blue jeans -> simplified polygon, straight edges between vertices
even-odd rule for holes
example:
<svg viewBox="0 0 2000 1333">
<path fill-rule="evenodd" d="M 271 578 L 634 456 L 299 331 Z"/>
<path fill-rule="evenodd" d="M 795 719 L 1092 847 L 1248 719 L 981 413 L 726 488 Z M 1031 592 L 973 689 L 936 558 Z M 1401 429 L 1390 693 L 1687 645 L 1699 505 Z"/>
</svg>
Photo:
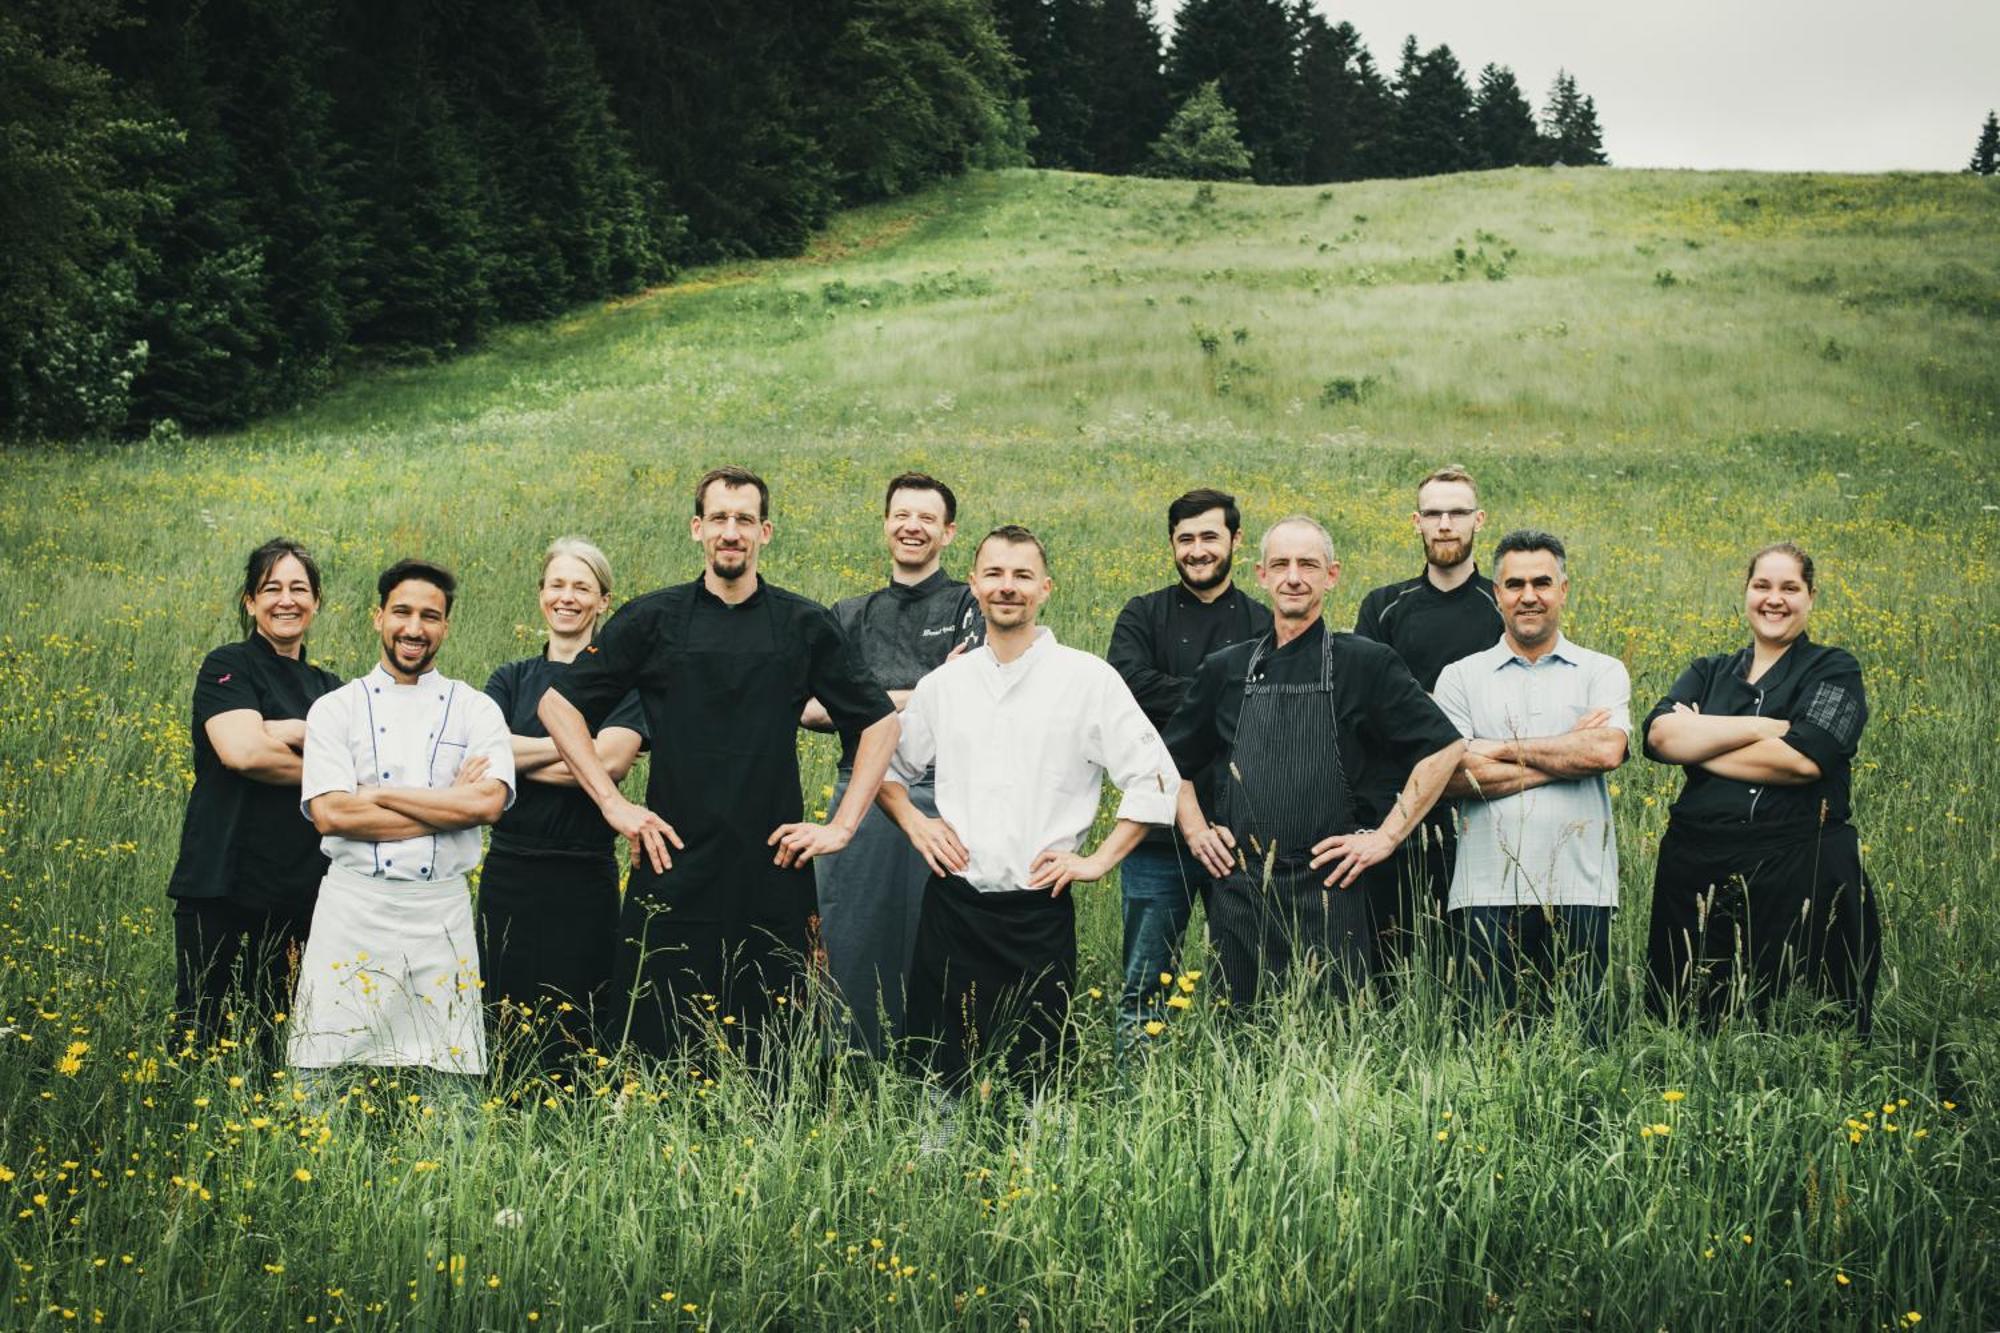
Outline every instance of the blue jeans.
<svg viewBox="0 0 2000 1333">
<path fill-rule="evenodd" d="M 1189 855 L 1170 842 L 1162 844 L 1142 843 L 1121 864 L 1124 978 L 1119 1017 L 1118 1043 L 1121 1050 L 1138 1037 L 1146 1020 L 1167 1015 L 1164 1005 L 1168 992 L 1159 979 L 1163 972 L 1178 972 L 1182 940 L 1191 916 L 1199 885 L 1209 876 Z"/>
<path fill-rule="evenodd" d="M 1603 1040 L 1604 986 L 1612 908 L 1600 906 L 1471 906 L 1451 913 L 1457 929 L 1460 982 L 1476 1010 L 1498 1008 L 1511 1016 L 1547 1013 L 1559 991 L 1575 1004 L 1588 1041 Z"/>
</svg>

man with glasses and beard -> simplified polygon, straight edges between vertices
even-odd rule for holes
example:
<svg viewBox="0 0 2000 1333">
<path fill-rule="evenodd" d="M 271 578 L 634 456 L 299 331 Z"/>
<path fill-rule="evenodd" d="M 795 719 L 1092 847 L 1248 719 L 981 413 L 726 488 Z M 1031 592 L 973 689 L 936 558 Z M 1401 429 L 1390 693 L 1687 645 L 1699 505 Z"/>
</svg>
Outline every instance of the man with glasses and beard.
<svg viewBox="0 0 2000 1333">
<path fill-rule="evenodd" d="M 1175 583 L 1129 600 L 1116 621 L 1106 659 L 1125 681 L 1154 728 L 1163 730 L 1183 699 L 1199 665 L 1213 651 L 1269 633 L 1273 623 L 1271 611 L 1234 584 L 1231 565 L 1242 540 L 1240 512 L 1235 497 L 1215 489 L 1195 489 L 1174 500 L 1167 509 L 1170 553 L 1179 577 Z M 1154 826 L 1121 865 L 1123 921 L 1123 987 L 1119 1015 L 1120 1051 L 1141 1038 L 1148 1017 L 1165 1016 L 1162 976 L 1178 971 L 1181 944 L 1197 895 L 1205 897 L 1210 877 L 1195 864 L 1176 828 Z M 1189 780 L 1205 785 L 1208 774 L 1189 774 Z"/>
<path fill-rule="evenodd" d="M 622 607 L 564 675 L 543 695 L 538 714 L 566 765 L 615 831 L 630 840 L 635 866 L 624 901 L 611 1007 L 623 1014 L 621 1035 L 646 1055 L 672 1057 L 732 1029 L 743 1036 L 746 1058 L 761 1066 L 771 1045 L 764 1030 L 771 1018 L 797 1006 L 816 898 L 810 859 L 845 848 L 874 798 L 900 732 L 894 709 L 826 607 L 763 580 L 758 557 L 773 537 L 767 484 L 751 471 L 727 466 L 705 474 L 695 488 L 690 534 L 704 556 L 701 576 L 640 597 Z M 796 734 L 807 699 L 818 699 L 835 727 L 857 733 L 853 771 L 845 795 L 826 825 L 803 821 Z M 598 756 L 590 733 L 635 688 L 656 746 L 644 806 L 625 800 Z"/>
<path fill-rule="evenodd" d="M 1393 648 L 1425 691 L 1434 693 L 1440 672 L 1450 663 L 1494 646 L 1504 631 L 1492 581 L 1478 571 L 1473 545 L 1486 520 L 1472 476 L 1462 467 L 1447 464 L 1420 481 L 1411 520 L 1425 552 L 1425 569 L 1417 577 L 1373 589 L 1361 602 L 1354 633 Z M 1369 877 L 1368 893 L 1375 918 L 1375 945 L 1378 976 L 1406 955 L 1419 902 L 1415 885 L 1425 885 L 1424 905 L 1442 914 L 1451 884 L 1457 842 L 1452 804 L 1441 801 L 1408 843 L 1406 854 Z M 1382 818 L 1393 791 L 1377 790 L 1358 793 L 1373 818 Z"/>
</svg>

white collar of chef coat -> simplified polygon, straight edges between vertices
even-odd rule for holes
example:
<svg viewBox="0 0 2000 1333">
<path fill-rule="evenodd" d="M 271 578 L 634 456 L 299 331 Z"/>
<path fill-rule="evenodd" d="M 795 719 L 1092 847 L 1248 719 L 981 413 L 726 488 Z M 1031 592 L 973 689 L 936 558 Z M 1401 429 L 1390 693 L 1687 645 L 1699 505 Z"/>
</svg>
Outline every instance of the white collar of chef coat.
<svg viewBox="0 0 2000 1333">
<path fill-rule="evenodd" d="M 1036 635 L 1026 650 L 1011 663 L 1001 663 L 992 650 L 990 643 L 982 646 L 980 662 L 982 678 L 995 699 L 1002 698 L 1030 674 L 1037 662 L 1053 656 L 1057 641 L 1053 629 L 1038 625 Z"/>
<path fill-rule="evenodd" d="M 390 687 L 404 689 L 415 689 L 427 686 L 437 686 L 443 679 L 440 671 L 434 667 L 423 674 L 414 683 L 406 685 L 397 680 L 379 660 L 365 679 L 371 687 Z"/>
</svg>

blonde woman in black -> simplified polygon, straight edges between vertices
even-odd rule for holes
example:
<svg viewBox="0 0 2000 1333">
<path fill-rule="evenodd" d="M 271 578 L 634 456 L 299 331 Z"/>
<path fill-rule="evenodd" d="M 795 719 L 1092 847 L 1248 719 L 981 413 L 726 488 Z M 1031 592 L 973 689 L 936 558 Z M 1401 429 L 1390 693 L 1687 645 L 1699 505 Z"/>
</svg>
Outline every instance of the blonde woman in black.
<svg viewBox="0 0 2000 1333">
<path fill-rule="evenodd" d="M 496 1020 L 494 1050 L 505 1061 L 511 1046 L 546 1073 L 595 1043 L 591 1017 L 604 1009 L 615 953 L 620 903 L 615 841 L 592 799 L 578 787 L 535 712 L 544 693 L 589 646 L 610 604 L 612 575 L 602 550 L 580 537 L 562 537 L 545 552 L 538 588 L 539 606 L 550 636 L 542 653 L 498 668 L 485 687 L 508 720 L 519 781 L 517 801 L 495 826 L 481 877 L 477 919 L 486 996 Z M 646 725 L 635 693 L 616 707 L 594 736 L 597 752 L 615 781 L 622 779 L 645 744 Z"/>
</svg>

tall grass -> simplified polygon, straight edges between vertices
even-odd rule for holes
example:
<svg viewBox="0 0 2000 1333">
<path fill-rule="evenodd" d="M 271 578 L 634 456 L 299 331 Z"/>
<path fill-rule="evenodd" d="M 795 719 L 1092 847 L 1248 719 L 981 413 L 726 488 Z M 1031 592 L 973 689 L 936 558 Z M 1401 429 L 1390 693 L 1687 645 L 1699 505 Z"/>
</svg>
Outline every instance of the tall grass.
<svg viewBox="0 0 2000 1333">
<path fill-rule="evenodd" d="M 516 333 L 456 364 L 363 377 L 321 406 L 210 442 L 7 454 L 0 462 L 0 1146 L 5 1323 L 180 1327 L 1023 1326 L 1793 1327 L 1990 1326 L 2000 1315 L 1995 1246 L 2000 926 L 1995 904 L 1996 426 L 1994 192 L 1968 179 L 1511 172 L 1436 181 L 1273 191 L 1004 172 L 847 217 L 803 260 L 705 271 L 644 299 Z M 621 596 L 692 575 L 688 486 L 721 460 L 757 465 L 775 486 L 774 579 L 828 600 L 879 582 L 879 484 L 910 465 L 951 479 L 968 533 L 1020 519 L 1050 538 L 1058 587 L 1047 618 L 1065 640 L 1101 651 L 1122 601 L 1171 577 L 1161 542 L 1165 500 L 1196 483 L 1235 489 L 1252 528 L 1301 508 L 1331 525 L 1345 566 L 1330 617 L 1345 625 L 1366 588 L 1416 571 L 1408 485 L 1436 462 L 1467 462 L 1497 527 L 1547 526 L 1571 547 L 1571 637 L 1626 660 L 1643 711 L 1689 658 L 1739 640 L 1740 560 L 1768 539 L 1798 537 L 1822 563 L 1814 634 L 1861 657 L 1874 709 L 1856 778 L 1856 816 L 1886 911 L 1888 965 L 1872 1044 L 1804 1018 L 1700 1039 L 1640 1019 L 1635 999 L 1653 854 L 1678 778 L 1639 760 L 1614 775 L 1625 905 L 1613 933 L 1613 1032 L 1595 1048 L 1563 1017 L 1528 1033 L 1461 1027 L 1448 991 L 1425 971 L 1394 1007 L 1331 1012 L 1295 996 L 1255 1023 L 1223 1023 L 1198 980 L 1149 1061 L 1122 1072 L 1110 1058 L 1118 937 L 1116 882 L 1082 889 L 1078 1059 L 1054 1105 L 1031 1117 L 1005 1089 L 972 1098 L 941 1152 L 938 1108 L 895 1070 L 827 1060 L 802 1028 L 788 1079 L 748 1077 L 724 1051 L 694 1072 L 607 1062 L 572 1093 L 499 1078 L 472 1110 L 386 1073 L 320 1119 L 240 1049 L 183 1053 L 167 1031 L 170 924 L 164 890 L 188 779 L 187 688 L 200 653 L 236 630 L 227 592 L 244 550 L 277 530 L 308 540 L 329 568 L 313 653 L 351 674 L 373 660 L 365 613 L 375 570 L 414 549 L 456 565 L 464 590 L 441 664 L 472 681 L 539 642 L 531 585 L 547 537 L 578 529 L 612 552 Z M 833 753 L 807 740 L 807 800 L 823 805 Z"/>
</svg>

